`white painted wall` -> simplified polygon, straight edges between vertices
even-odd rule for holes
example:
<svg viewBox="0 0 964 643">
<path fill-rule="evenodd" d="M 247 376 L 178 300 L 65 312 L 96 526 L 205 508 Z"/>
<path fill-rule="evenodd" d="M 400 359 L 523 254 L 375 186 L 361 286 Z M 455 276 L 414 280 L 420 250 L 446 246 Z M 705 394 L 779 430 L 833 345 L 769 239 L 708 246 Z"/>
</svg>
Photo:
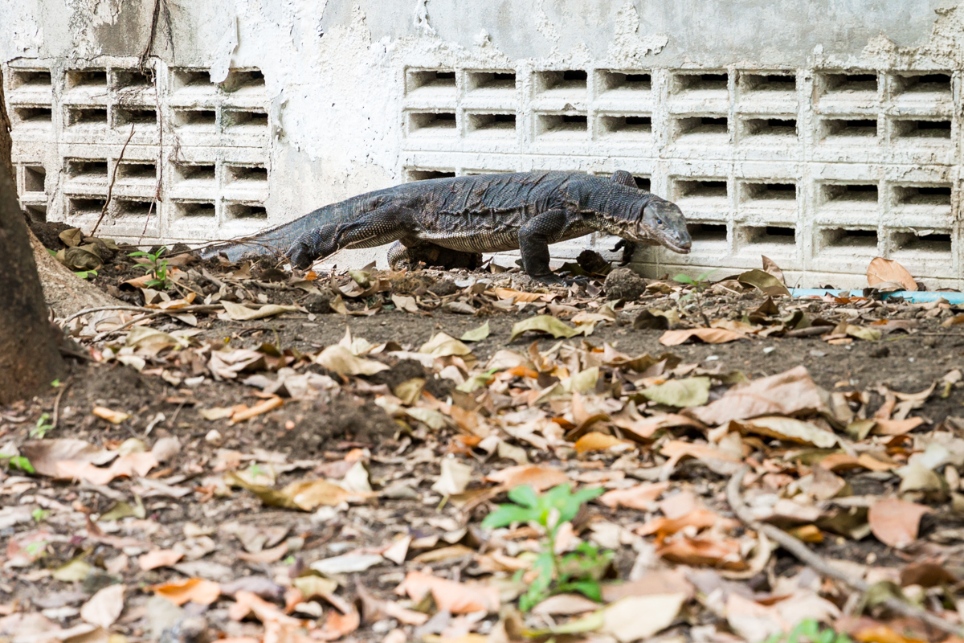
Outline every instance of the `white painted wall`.
<svg viewBox="0 0 964 643">
<path fill-rule="evenodd" d="M 0 44 L 23 203 L 48 218 L 93 227 L 118 160 L 122 160 L 107 216 L 98 233 L 141 242 L 196 241 L 247 234 L 352 195 L 437 172 L 460 174 L 550 168 L 606 173 L 622 167 L 648 181 L 653 191 L 678 201 L 700 230 L 694 252 L 688 258 L 648 249 L 637 256 L 640 268 L 652 273 L 754 267 L 766 253 L 802 284 L 859 285 L 868 260 L 876 253 L 896 257 L 932 284 L 962 285 L 958 206 L 963 12 L 956 0 L 841 0 L 830 2 L 688 0 L 670 3 L 647 0 L 500 0 L 482 3 L 447 0 L 204 0 L 22 0 L 0 4 Z M 142 57 L 153 75 L 145 87 L 132 87 L 130 74 Z M 493 72 L 515 75 L 504 88 L 477 87 Z M 554 72 L 576 72 L 564 87 L 546 88 Z M 635 89 L 615 87 L 622 72 L 636 76 Z M 128 144 L 131 116 L 149 120 L 153 109 L 156 124 L 138 123 Z M 759 85 L 783 74 L 782 90 L 769 91 Z M 338 263 L 364 261 L 373 254 L 358 251 Z M 485 128 L 494 113 L 516 121 Z M 575 243 L 559 251 L 567 255 L 586 244 Z"/>
</svg>

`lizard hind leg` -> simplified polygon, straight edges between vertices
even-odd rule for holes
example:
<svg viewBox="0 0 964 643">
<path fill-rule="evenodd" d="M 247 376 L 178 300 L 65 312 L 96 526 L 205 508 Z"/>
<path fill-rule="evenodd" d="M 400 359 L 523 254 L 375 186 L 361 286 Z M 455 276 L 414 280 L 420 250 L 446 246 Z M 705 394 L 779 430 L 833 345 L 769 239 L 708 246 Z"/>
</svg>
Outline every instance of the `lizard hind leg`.
<svg viewBox="0 0 964 643">
<path fill-rule="evenodd" d="M 388 252 L 388 262 L 392 269 L 415 268 L 419 263 L 448 270 L 455 269 L 466 269 L 473 270 L 479 267 L 483 261 L 480 253 L 465 252 L 451 249 L 425 242 L 419 242 L 408 244 L 399 241 L 392 245 Z"/>
</svg>

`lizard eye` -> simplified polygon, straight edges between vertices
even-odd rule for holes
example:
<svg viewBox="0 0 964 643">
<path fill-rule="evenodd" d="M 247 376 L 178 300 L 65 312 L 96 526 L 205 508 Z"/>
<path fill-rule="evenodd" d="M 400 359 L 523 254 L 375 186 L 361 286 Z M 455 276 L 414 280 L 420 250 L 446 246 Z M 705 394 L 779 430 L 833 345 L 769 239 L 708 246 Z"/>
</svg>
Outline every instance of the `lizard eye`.
<svg viewBox="0 0 964 643">
<path fill-rule="evenodd" d="M 657 217 L 656 221 L 657 225 L 663 225 L 662 219 L 658 217 Z"/>
</svg>

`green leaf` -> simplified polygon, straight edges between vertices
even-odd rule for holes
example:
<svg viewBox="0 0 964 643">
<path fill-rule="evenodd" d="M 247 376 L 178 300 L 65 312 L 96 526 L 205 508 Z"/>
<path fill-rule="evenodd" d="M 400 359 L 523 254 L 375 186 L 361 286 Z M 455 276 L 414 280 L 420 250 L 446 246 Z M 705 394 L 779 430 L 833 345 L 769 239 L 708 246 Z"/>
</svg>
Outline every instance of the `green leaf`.
<svg viewBox="0 0 964 643">
<path fill-rule="evenodd" d="M 659 404 L 681 408 L 706 405 L 710 387 L 710 378 L 701 376 L 677 380 L 670 380 L 660 385 L 650 387 L 642 391 L 642 395 L 648 399 Z"/>
<path fill-rule="evenodd" d="M 9 463 L 11 467 L 18 469 L 27 473 L 31 473 L 32 474 L 36 472 L 34 466 L 30 463 L 29 459 L 23 456 L 14 456 L 9 458 Z"/>
<path fill-rule="evenodd" d="M 510 490 L 507 495 L 514 502 L 525 507 L 536 508 L 539 504 L 539 497 L 535 490 L 530 485 L 520 485 Z"/>
<path fill-rule="evenodd" d="M 569 338 L 586 332 L 588 328 L 574 328 L 568 325 L 556 318 L 550 315 L 539 315 L 517 323 L 513 325 L 510 337 L 510 341 L 514 340 L 517 336 L 529 331 L 536 331 L 548 334 L 555 338 Z"/>
<path fill-rule="evenodd" d="M 596 580 L 582 580 L 580 581 L 574 581 L 566 584 L 565 591 L 570 589 L 578 592 L 590 599 L 597 602 L 602 602 L 601 586 Z"/>
<path fill-rule="evenodd" d="M 508 526 L 514 523 L 526 523 L 532 521 L 537 517 L 532 509 L 515 505 L 501 505 L 494 511 L 486 516 L 482 523 L 482 527 L 486 529 L 490 529 Z"/>
<path fill-rule="evenodd" d="M 485 323 L 478 327 L 465 332 L 460 338 L 461 341 L 466 342 L 477 342 L 486 339 L 490 334 L 489 322 L 487 320 Z"/>
</svg>

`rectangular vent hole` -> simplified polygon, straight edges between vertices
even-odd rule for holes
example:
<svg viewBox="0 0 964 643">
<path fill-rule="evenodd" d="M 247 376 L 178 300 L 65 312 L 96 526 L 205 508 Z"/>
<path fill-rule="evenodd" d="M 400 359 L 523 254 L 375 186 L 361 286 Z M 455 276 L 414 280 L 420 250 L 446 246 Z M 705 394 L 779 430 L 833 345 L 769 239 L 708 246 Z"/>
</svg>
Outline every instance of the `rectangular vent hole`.
<svg viewBox="0 0 964 643">
<path fill-rule="evenodd" d="M 676 93 L 692 91 L 720 91 L 724 92 L 728 90 L 728 74 L 725 72 L 711 72 L 709 73 L 683 73 L 675 75 L 675 89 Z"/>
<path fill-rule="evenodd" d="M 408 182 L 429 180 L 450 178 L 454 178 L 456 175 L 454 170 L 419 169 L 409 169 L 407 172 Z"/>
<path fill-rule="evenodd" d="M 469 129 L 475 131 L 509 131 L 514 132 L 516 128 L 516 114 L 480 114 L 467 114 Z"/>
<path fill-rule="evenodd" d="M 937 139 L 951 139 L 951 120 L 915 120 L 901 119 L 894 121 L 894 133 L 897 138 L 911 138 L 918 139 L 922 138 Z"/>
<path fill-rule="evenodd" d="M 67 123 L 68 127 L 79 126 L 107 126 L 107 108 L 87 107 L 69 107 L 67 113 Z"/>
<path fill-rule="evenodd" d="M 752 92 L 795 92 L 796 88 L 796 76 L 791 72 L 785 73 L 758 74 L 748 73 L 740 73 L 740 83 L 743 91 Z"/>
<path fill-rule="evenodd" d="M 215 172 L 215 163 L 196 163 L 194 164 L 177 164 L 174 168 L 179 179 L 183 181 L 214 182 L 216 177 Z"/>
<path fill-rule="evenodd" d="M 727 117 L 690 117 L 677 119 L 677 130 L 679 136 L 700 135 L 725 135 L 728 131 Z"/>
<path fill-rule="evenodd" d="M 142 199 L 118 198 L 116 202 L 116 215 L 124 217 L 145 217 L 149 216 L 154 212 L 153 199 Z"/>
<path fill-rule="evenodd" d="M 874 117 L 865 119 L 825 119 L 822 124 L 823 126 L 823 136 L 826 138 L 837 137 L 852 137 L 873 138 L 877 136 L 877 121 Z"/>
<path fill-rule="evenodd" d="M 899 186 L 894 188 L 897 205 L 914 205 L 947 206 L 951 206 L 951 187 L 947 185 L 945 186 Z"/>
<path fill-rule="evenodd" d="M 214 89 L 214 85 L 211 83 L 209 70 L 203 69 L 176 69 L 172 71 L 173 86 L 175 90 L 184 89 Z"/>
<path fill-rule="evenodd" d="M 748 183 L 743 183 L 743 192 L 744 200 L 749 201 L 759 200 L 768 201 L 794 201 L 796 198 L 796 184 L 792 183 Z"/>
<path fill-rule="evenodd" d="M 489 90 L 510 90 L 514 91 L 516 88 L 516 76 L 515 72 L 509 71 L 499 71 L 485 72 L 480 71 L 476 72 L 470 72 L 467 74 L 469 91 L 482 89 Z"/>
<path fill-rule="evenodd" d="M 538 116 L 538 128 L 540 133 L 586 133 L 588 129 L 588 121 L 586 115 L 543 114 Z"/>
<path fill-rule="evenodd" d="M 151 107 L 115 107 L 115 126 L 120 127 L 130 125 L 142 125 L 157 126 L 157 113 L 155 108 Z"/>
<path fill-rule="evenodd" d="M 603 132 L 608 133 L 637 134 L 648 134 L 652 133 L 652 120 L 650 116 L 632 116 L 604 115 L 600 117 L 600 122 Z"/>
<path fill-rule="evenodd" d="M 123 70 L 114 70 L 113 75 L 113 85 L 115 89 L 122 90 L 139 90 L 152 89 L 154 86 L 154 77 L 152 71 L 144 71 L 137 69 L 125 69 Z"/>
<path fill-rule="evenodd" d="M 267 113 L 258 111 L 246 110 L 225 110 L 223 113 L 223 124 L 226 129 L 239 128 L 267 128 L 268 124 L 268 118 Z"/>
<path fill-rule="evenodd" d="M 225 165 L 226 175 L 226 181 L 231 182 L 258 183 L 264 183 L 268 181 L 268 173 L 266 168 L 262 165 Z"/>
<path fill-rule="evenodd" d="M 848 202 L 877 203 L 878 199 L 878 186 L 875 184 L 825 184 L 823 187 L 824 199 L 827 202 Z"/>
<path fill-rule="evenodd" d="M 83 70 L 70 70 L 66 72 L 67 89 L 82 88 L 93 88 L 100 87 L 107 90 L 107 71 L 104 69 L 87 69 Z"/>
<path fill-rule="evenodd" d="M 456 114 L 453 112 L 409 112 L 410 132 L 427 129 L 432 130 L 456 130 Z"/>
<path fill-rule="evenodd" d="M 626 72 L 604 71 L 600 75 L 602 91 L 611 91 L 615 90 L 645 92 L 651 91 L 652 87 L 652 77 L 651 73 L 645 72 Z"/>
<path fill-rule="evenodd" d="M 878 75 L 875 73 L 828 73 L 823 75 L 823 84 L 825 93 L 841 93 L 872 92 L 876 93 L 878 89 Z"/>
<path fill-rule="evenodd" d="M 728 195 L 726 180 L 679 180 L 675 182 L 677 198 L 712 198 L 716 199 L 721 198 L 725 199 Z"/>
<path fill-rule="evenodd" d="M 38 204 L 26 204 L 23 209 L 24 214 L 32 221 L 38 223 L 45 223 L 47 219 L 47 206 Z"/>
<path fill-rule="evenodd" d="M 583 91 L 587 88 L 588 75 L 586 71 L 582 70 L 565 70 L 563 71 L 547 71 L 537 72 L 536 77 L 538 91 L 560 90 Z"/>
<path fill-rule="evenodd" d="M 73 216 L 83 216 L 100 215 L 106 203 L 106 199 L 100 198 L 72 198 L 68 200 L 68 213 Z"/>
<path fill-rule="evenodd" d="M 25 192 L 45 192 L 46 169 L 42 166 L 29 166 L 24 166 L 24 188 Z"/>
<path fill-rule="evenodd" d="M 216 213 L 214 202 L 200 201 L 175 201 L 177 216 L 193 218 L 198 217 L 214 217 Z"/>
<path fill-rule="evenodd" d="M 87 180 L 94 179 L 107 181 L 108 175 L 108 164 L 106 159 L 66 159 L 66 173 L 69 178 L 74 179 L 83 179 Z"/>
<path fill-rule="evenodd" d="M 726 242 L 727 238 L 727 226 L 724 224 L 692 222 L 688 224 L 688 230 L 694 243 L 721 242 Z"/>
<path fill-rule="evenodd" d="M 233 203 L 227 205 L 227 213 L 230 218 L 235 219 L 267 219 L 267 215 L 266 208 L 260 204 L 251 204 Z"/>
<path fill-rule="evenodd" d="M 786 226 L 767 225 L 765 226 L 751 226 L 744 228 L 745 239 L 748 244 L 766 244 L 795 245 L 796 241 L 795 234 L 795 228 Z"/>
<path fill-rule="evenodd" d="M 453 90 L 456 88 L 456 79 L 455 72 L 451 70 L 409 70 L 407 76 L 407 91 L 410 92 L 420 88 L 427 88 Z"/>
<path fill-rule="evenodd" d="M 876 229 L 860 229 L 831 228 L 822 230 L 824 245 L 828 247 L 841 248 L 856 248 L 877 250 L 878 244 L 878 234 Z"/>
<path fill-rule="evenodd" d="M 798 137 L 797 122 L 795 118 L 751 118 L 743 120 L 743 133 L 747 136 L 769 136 Z"/>
<path fill-rule="evenodd" d="M 155 161 L 121 161 L 117 169 L 117 175 L 119 179 L 136 180 L 155 180 L 157 173 Z"/>
<path fill-rule="evenodd" d="M 651 191 L 651 179 L 649 176 L 641 175 L 633 175 L 634 181 L 638 189 L 643 190 L 649 192 Z"/>
<path fill-rule="evenodd" d="M 222 89 L 229 93 L 245 90 L 255 91 L 265 87 L 265 79 L 263 73 L 257 69 L 252 69 L 248 70 L 231 70 L 225 80 L 221 84 Z"/>
<path fill-rule="evenodd" d="M 27 125 L 48 125 L 52 123 L 52 111 L 51 107 L 36 106 L 24 107 L 19 106 L 14 108 L 14 114 L 16 119 L 20 124 Z"/>
<path fill-rule="evenodd" d="M 13 89 L 24 88 L 35 89 L 50 88 L 52 84 L 52 79 L 50 70 L 44 69 L 35 69 L 31 70 L 25 69 L 11 69 L 11 85 Z"/>
<path fill-rule="evenodd" d="M 177 127 L 197 128 L 214 129 L 216 125 L 216 111 L 213 109 L 179 109 L 174 111 L 174 122 Z"/>
<path fill-rule="evenodd" d="M 899 94 L 906 93 L 937 93 L 950 94 L 952 90 L 951 79 L 950 73 L 930 73 L 926 74 L 900 74 L 895 77 L 895 93 Z"/>
<path fill-rule="evenodd" d="M 894 233 L 893 238 L 895 250 L 905 252 L 940 253 L 951 254 L 952 246 L 951 234 L 944 232 L 930 232 L 906 231 Z"/>
</svg>

